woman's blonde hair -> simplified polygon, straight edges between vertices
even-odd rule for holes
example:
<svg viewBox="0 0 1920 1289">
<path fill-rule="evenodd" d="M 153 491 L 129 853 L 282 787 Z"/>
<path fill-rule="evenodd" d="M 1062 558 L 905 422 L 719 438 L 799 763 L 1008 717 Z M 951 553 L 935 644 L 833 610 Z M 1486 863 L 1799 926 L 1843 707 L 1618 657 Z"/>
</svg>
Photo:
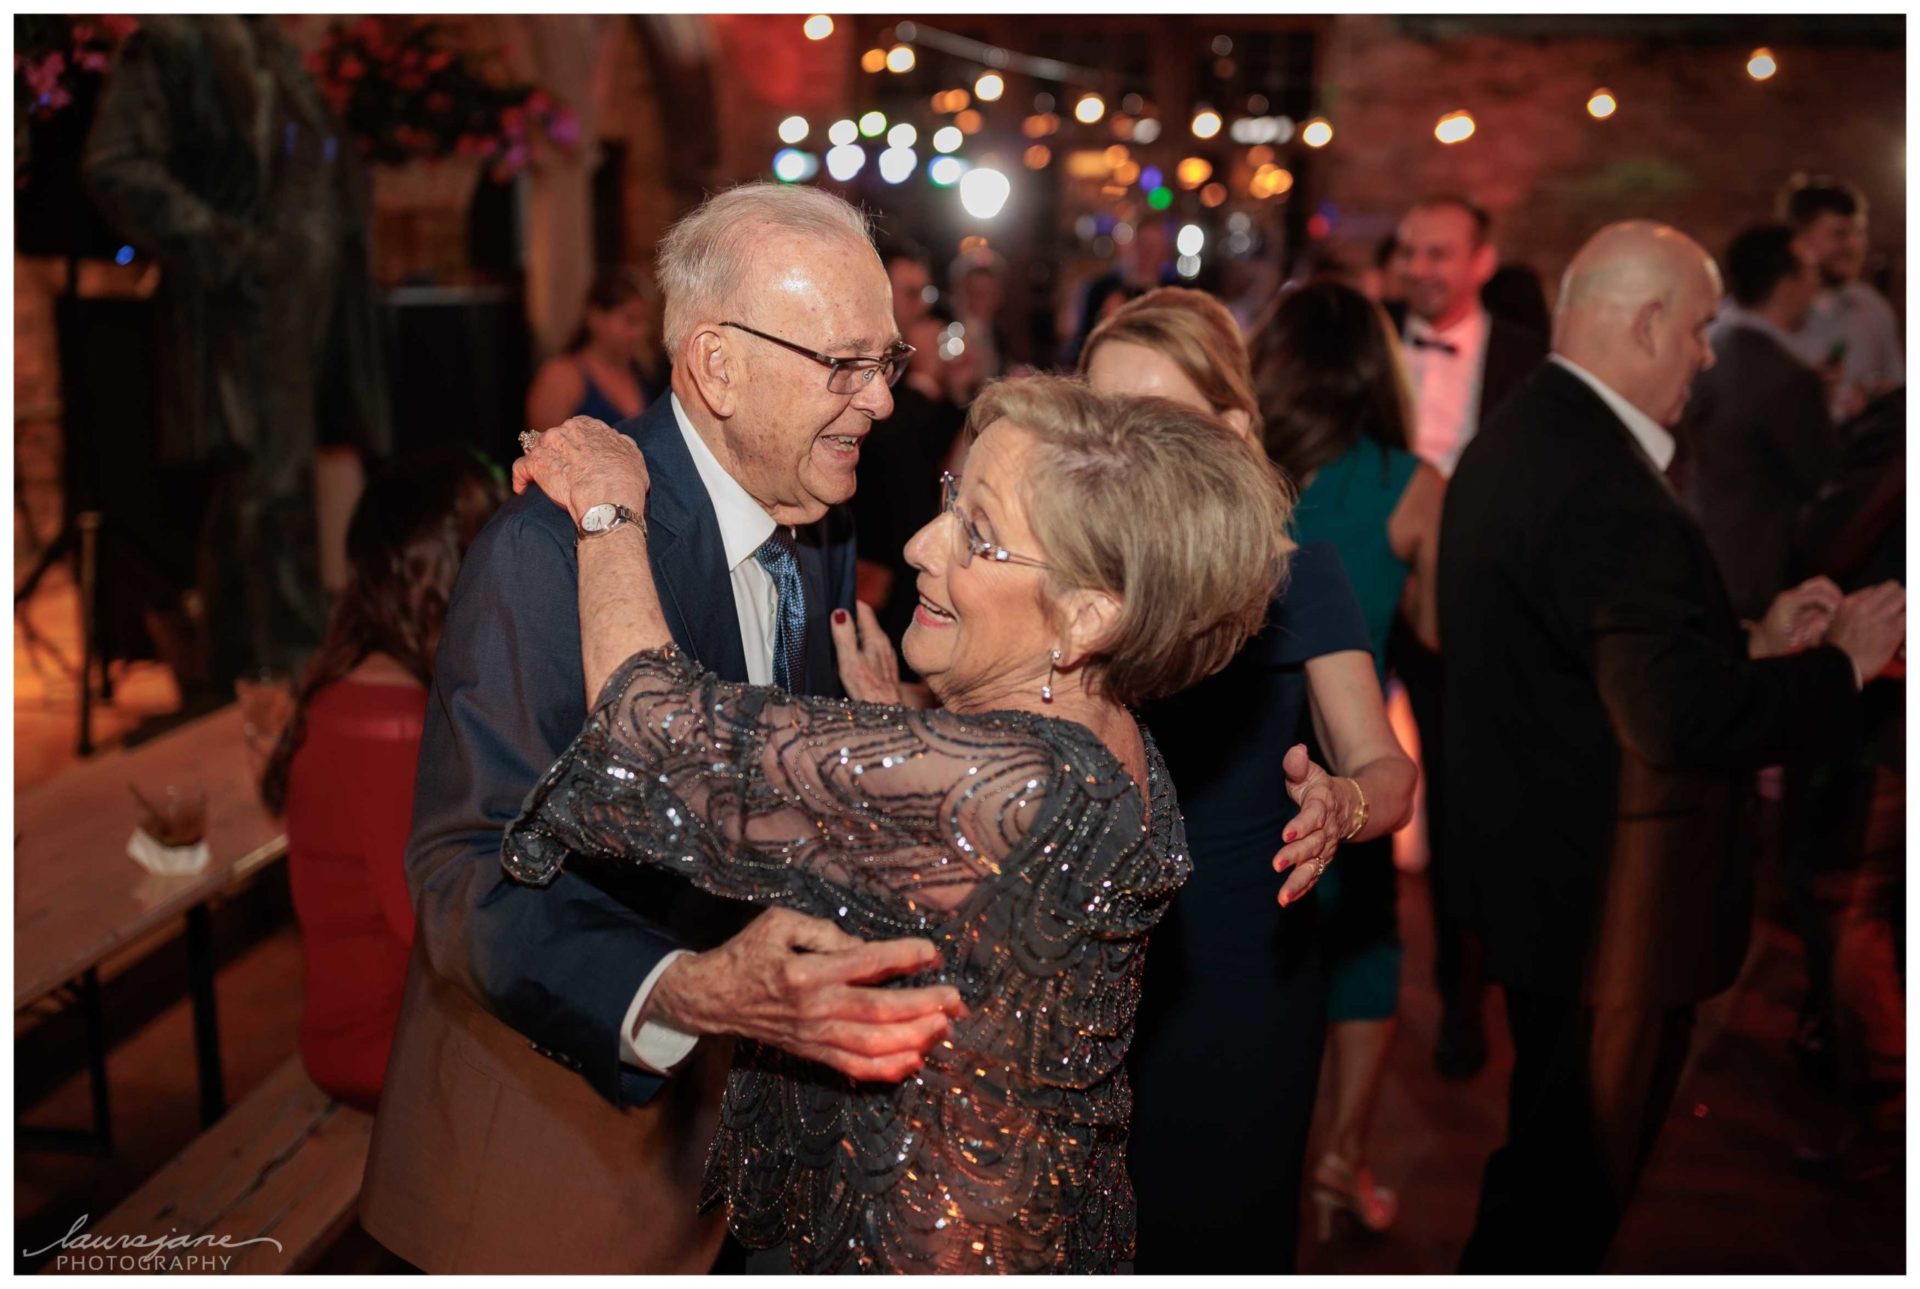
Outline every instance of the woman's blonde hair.
<svg viewBox="0 0 1920 1289">
<path fill-rule="evenodd" d="M 1033 436 L 1036 448 L 1022 497 L 1051 573 L 1055 597 L 1079 588 L 1110 594 L 1121 603 L 1119 614 L 1087 663 L 1092 687 L 1129 706 L 1181 691 L 1224 667 L 1260 627 L 1286 567 L 1289 492 L 1266 456 L 1215 418 L 1164 399 L 1102 396 L 1077 378 L 1038 376 L 999 381 L 986 387 L 972 405 L 967 428 L 975 436 L 1003 420 Z"/>
<path fill-rule="evenodd" d="M 1130 343 L 1153 350 L 1173 362 L 1219 414 L 1235 408 L 1246 413 L 1251 427 L 1259 425 L 1259 404 L 1255 393 L 1248 348 L 1238 325 L 1226 307 L 1206 292 L 1180 287 L 1160 287 L 1125 304 L 1091 333 L 1080 355 L 1079 371 L 1084 374 L 1100 344 L 1111 341 Z"/>
</svg>

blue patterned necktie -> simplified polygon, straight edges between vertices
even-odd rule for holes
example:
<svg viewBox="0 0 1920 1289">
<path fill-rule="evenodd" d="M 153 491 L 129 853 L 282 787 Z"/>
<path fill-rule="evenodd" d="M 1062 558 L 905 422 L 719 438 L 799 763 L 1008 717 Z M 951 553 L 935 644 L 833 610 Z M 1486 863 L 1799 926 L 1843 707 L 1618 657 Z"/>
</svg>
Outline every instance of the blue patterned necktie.
<svg viewBox="0 0 1920 1289">
<path fill-rule="evenodd" d="M 775 685 L 790 692 L 794 690 L 804 655 L 806 627 L 805 595 L 793 538 L 786 526 L 776 526 L 774 532 L 754 553 L 754 558 L 772 579 L 777 593 L 776 619 L 773 646 L 772 680 Z"/>
</svg>

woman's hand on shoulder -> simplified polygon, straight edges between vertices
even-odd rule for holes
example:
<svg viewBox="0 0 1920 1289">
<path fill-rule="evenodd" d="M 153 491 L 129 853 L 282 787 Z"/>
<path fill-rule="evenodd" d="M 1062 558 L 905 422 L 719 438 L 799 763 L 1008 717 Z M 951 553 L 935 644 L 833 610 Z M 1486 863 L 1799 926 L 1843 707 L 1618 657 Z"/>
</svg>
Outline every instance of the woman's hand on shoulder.
<svg viewBox="0 0 1920 1289">
<path fill-rule="evenodd" d="M 645 460 L 635 442 L 591 417 L 577 416 L 542 432 L 529 431 L 520 437 L 524 455 L 515 461 L 512 474 L 514 492 L 521 493 L 530 485 L 538 485 L 547 496 L 568 511 L 577 526 L 588 509 L 604 503 L 621 503 L 637 514 L 642 513 L 651 484 Z"/>
</svg>

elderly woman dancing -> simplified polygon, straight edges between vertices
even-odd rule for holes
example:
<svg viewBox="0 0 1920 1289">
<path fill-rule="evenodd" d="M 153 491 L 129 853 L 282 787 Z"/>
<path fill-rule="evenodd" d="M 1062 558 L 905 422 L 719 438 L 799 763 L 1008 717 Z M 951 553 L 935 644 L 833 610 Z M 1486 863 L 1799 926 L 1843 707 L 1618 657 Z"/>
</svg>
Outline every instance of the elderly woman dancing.
<svg viewBox="0 0 1920 1289">
<path fill-rule="evenodd" d="M 644 524 L 624 524 L 579 545 L 584 673 L 600 694 L 584 731 L 530 797 L 504 848 L 508 870 L 523 881 L 548 881 L 563 862 L 663 867 L 714 893 L 829 917 L 862 938 L 926 937 L 941 951 L 931 982 L 954 985 L 965 1003 L 949 1037 L 925 1058 L 889 1058 L 867 1084 L 757 1044 L 739 1048 L 709 1166 L 707 1199 L 725 1198 L 735 1236 L 755 1249 L 786 1242 L 796 1271 L 1107 1272 L 1132 1255 L 1135 1206 L 1124 1163 L 1130 1100 L 1124 1069 L 1148 933 L 1189 871 L 1179 813 L 1162 760 L 1128 706 L 1187 686 L 1222 667 L 1258 627 L 1284 566 L 1285 491 L 1264 458 L 1212 420 L 1164 402 L 1109 400 L 1068 379 L 1034 378 L 992 385 L 973 406 L 964 479 L 948 479 L 945 510 L 908 544 L 921 598 L 903 648 L 945 709 L 800 698 L 773 688 L 723 684 L 673 652 L 649 569 Z M 599 423 L 576 420 L 540 436 L 515 470 L 579 517 L 607 502 L 640 514 L 649 482 L 639 452 Z M 891 647 L 871 636 L 841 660 L 854 693 L 888 691 Z M 1306 798 L 1327 789 L 1312 769 L 1288 786 Z M 1316 872 L 1301 863 L 1289 883 L 1304 893 Z M 1140 522 L 1172 513 L 1184 524 Z"/>
</svg>

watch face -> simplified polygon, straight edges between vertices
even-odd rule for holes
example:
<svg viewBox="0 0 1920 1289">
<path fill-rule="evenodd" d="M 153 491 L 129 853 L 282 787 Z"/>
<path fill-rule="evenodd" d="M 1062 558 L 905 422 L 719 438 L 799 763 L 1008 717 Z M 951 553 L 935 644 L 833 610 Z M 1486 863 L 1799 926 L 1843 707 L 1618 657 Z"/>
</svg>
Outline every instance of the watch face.
<svg viewBox="0 0 1920 1289">
<path fill-rule="evenodd" d="M 585 531 L 591 533 L 603 531 L 612 524 L 616 517 L 617 509 L 613 503 L 602 503 L 592 507 L 582 515 L 581 528 Z"/>
</svg>

